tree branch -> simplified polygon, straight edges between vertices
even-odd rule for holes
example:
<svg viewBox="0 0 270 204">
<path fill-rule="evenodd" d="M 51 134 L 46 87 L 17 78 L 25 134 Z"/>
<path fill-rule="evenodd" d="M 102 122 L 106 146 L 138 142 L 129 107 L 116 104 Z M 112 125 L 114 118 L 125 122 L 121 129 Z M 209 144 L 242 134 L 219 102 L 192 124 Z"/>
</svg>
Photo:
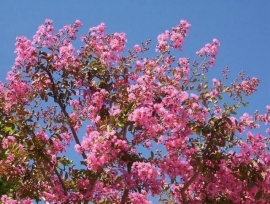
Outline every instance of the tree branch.
<svg viewBox="0 0 270 204">
<path fill-rule="evenodd" d="M 209 151 L 209 144 L 208 142 L 202 156 L 202 160 L 193 176 L 186 182 L 181 190 L 181 194 L 183 202 L 183 204 L 187 204 L 187 200 L 185 192 L 188 188 L 195 180 L 199 174 L 202 169 L 203 165 L 205 162 L 204 160 L 205 156 Z"/>
<path fill-rule="evenodd" d="M 122 196 L 121 203 L 119 204 L 125 204 L 127 200 L 129 192 L 129 190 L 127 189 L 125 189 Z"/>
<path fill-rule="evenodd" d="M 65 116 L 68 120 L 68 124 L 70 128 L 74 138 L 76 142 L 76 144 L 80 145 L 81 147 L 81 144 L 79 140 L 78 136 L 73 126 L 70 121 L 69 114 L 67 112 L 65 107 L 62 103 L 58 98 L 58 93 L 55 86 L 54 80 L 51 74 L 48 70 L 44 68 L 44 70 L 48 75 L 52 84 L 52 90 L 54 99 L 56 103 L 60 106 L 61 110 Z M 87 157 L 85 153 L 83 151 L 82 155 L 85 160 Z"/>
<path fill-rule="evenodd" d="M 188 181 L 188 182 L 184 184 L 183 188 L 181 190 L 181 195 L 183 200 L 183 204 L 187 204 L 187 199 L 185 193 L 185 192 L 188 188 L 193 182 L 197 177 L 199 174 L 202 166 L 200 166 L 200 167 L 195 173 Z"/>
<path fill-rule="evenodd" d="M 126 188 L 125 188 L 121 199 L 121 203 L 119 204 L 125 204 L 128 198 L 129 190 Z M 127 125 L 125 125 L 125 127 L 123 129 L 123 138 L 127 141 L 126 135 L 127 133 Z M 131 171 L 131 167 L 127 164 L 128 173 L 132 172 Z"/>
</svg>

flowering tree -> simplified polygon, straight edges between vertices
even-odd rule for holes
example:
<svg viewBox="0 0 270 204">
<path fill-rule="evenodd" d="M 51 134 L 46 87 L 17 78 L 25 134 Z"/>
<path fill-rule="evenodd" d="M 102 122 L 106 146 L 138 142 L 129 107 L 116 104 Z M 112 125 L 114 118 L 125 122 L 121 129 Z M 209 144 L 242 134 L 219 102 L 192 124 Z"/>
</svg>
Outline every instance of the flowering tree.
<svg viewBox="0 0 270 204">
<path fill-rule="evenodd" d="M 46 20 L 44 25 L 40 26 L 32 41 L 24 37 L 17 37 L 15 65 L 7 75 L 7 83 L 0 83 L 0 145 L 0 170 L 1 202 L 6 203 L 29 203 L 41 201 L 48 203 L 150 203 L 151 197 L 156 197 L 164 203 L 265 203 L 270 200 L 270 171 L 269 136 L 256 132 L 262 122 L 266 124 L 270 121 L 270 106 L 263 115 L 256 112 L 254 117 L 246 113 L 239 118 L 233 117 L 237 109 L 247 105 L 243 97 L 255 92 L 260 80 L 256 78 L 245 77 L 242 72 L 231 85 L 226 85 L 228 68 L 222 71 L 222 78 L 208 81 L 205 75 L 214 64 L 220 43 L 215 39 L 197 52 L 199 59 L 192 62 L 187 58 L 177 58 L 170 54 L 170 50 L 181 50 L 191 24 L 181 20 L 179 25 L 159 35 L 156 47 L 157 57 L 151 58 L 141 58 L 148 49 L 149 41 L 136 46 L 125 55 L 124 51 L 126 40 L 125 33 L 106 34 L 104 23 L 92 28 L 81 39 L 85 45 L 77 52 L 71 43 L 75 40 L 78 29 L 82 24 L 78 20 L 72 25 L 63 26 L 55 35 L 51 20 Z M 79 160 L 74 162 L 68 159 L 66 152 L 75 151 Z M 70 145 L 76 149 L 67 149 Z"/>
</svg>

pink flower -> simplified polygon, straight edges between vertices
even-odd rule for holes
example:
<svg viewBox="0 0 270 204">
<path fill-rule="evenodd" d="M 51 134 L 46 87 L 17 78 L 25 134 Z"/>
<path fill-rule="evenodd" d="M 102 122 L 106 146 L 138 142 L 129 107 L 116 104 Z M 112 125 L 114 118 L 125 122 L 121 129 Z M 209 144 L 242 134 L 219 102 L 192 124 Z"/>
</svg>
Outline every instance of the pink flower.
<svg viewBox="0 0 270 204">
<path fill-rule="evenodd" d="M 48 25 L 52 24 L 54 22 L 50 19 L 45 19 L 45 24 Z"/>
<path fill-rule="evenodd" d="M 17 68 L 28 63 L 31 63 L 32 66 L 37 60 L 35 54 L 36 52 L 34 47 L 32 47 L 32 45 L 31 41 L 26 38 L 27 37 L 22 36 L 16 38 L 17 42 L 15 44 L 16 47 L 15 52 L 17 55 L 16 59 L 15 60 L 15 68 Z"/>
<path fill-rule="evenodd" d="M 221 45 L 220 44 L 218 40 L 217 39 L 213 39 L 214 46 L 215 44 L 217 47 Z"/>
<path fill-rule="evenodd" d="M 141 52 L 141 49 L 139 45 L 137 44 L 136 44 L 133 49 L 134 51 L 134 52 L 138 53 Z"/>
<path fill-rule="evenodd" d="M 195 99 L 196 100 L 200 99 L 199 98 L 199 96 L 195 95 L 197 94 L 192 93 L 191 92 L 190 97 Z"/>
<path fill-rule="evenodd" d="M 215 88 L 214 90 L 210 92 L 210 96 L 212 97 L 216 97 L 214 96 L 218 95 L 218 92 Z"/>
<path fill-rule="evenodd" d="M 221 82 L 220 84 L 220 81 L 215 78 L 213 78 L 212 81 L 214 85 L 219 86 L 220 86 Z"/>
<path fill-rule="evenodd" d="M 2 141 L 2 147 L 3 149 L 7 149 L 8 147 L 8 139 L 5 139 L 5 137 Z"/>
<path fill-rule="evenodd" d="M 75 50 L 73 46 L 70 44 L 68 44 L 65 46 L 60 47 L 59 51 L 60 53 L 60 57 L 64 58 L 68 58 L 73 57 L 73 54 Z"/>
<path fill-rule="evenodd" d="M 111 115 L 114 116 L 118 116 L 121 112 L 121 110 L 119 106 L 113 106 L 111 109 Z"/>
<path fill-rule="evenodd" d="M 206 57 L 210 57 L 209 61 L 208 62 L 209 66 L 212 67 L 214 66 L 217 53 L 218 53 L 218 48 L 220 45 L 219 41 L 217 39 L 213 39 L 213 43 L 211 44 L 207 44 L 202 48 L 198 51 L 197 50 L 196 54 L 201 57 L 205 56 Z"/>
<path fill-rule="evenodd" d="M 128 196 L 130 201 L 131 201 L 131 204 L 152 204 L 152 202 L 147 199 L 147 195 L 145 194 L 136 193 L 131 192 Z"/>
<path fill-rule="evenodd" d="M 98 26 L 97 27 L 98 31 L 103 32 L 105 31 L 106 27 L 107 26 L 103 23 L 102 23 Z"/>
<path fill-rule="evenodd" d="M 156 51 L 158 52 L 165 53 L 169 51 L 169 47 L 167 41 L 162 41 L 160 40 L 157 45 L 156 47 Z"/>
<path fill-rule="evenodd" d="M 78 27 L 82 27 L 83 24 L 82 24 L 80 20 L 76 20 L 75 22 L 75 26 Z"/>
<path fill-rule="evenodd" d="M 266 106 L 267 112 L 268 113 L 270 113 L 270 105 L 268 105 Z"/>
<path fill-rule="evenodd" d="M 79 144 L 75 144 L 74 148 L 75 150 L 78 154 L 82 154 L 84 150 Z"/>
<path fill-rule="evenodd" d="M 182 29 L 186 31 L 190 29 L 191 25 L 191 24 L 186 21 L 186 20 L 182 20 L 181 19 L 180 24 L 182 28 Z"/>
</svg>

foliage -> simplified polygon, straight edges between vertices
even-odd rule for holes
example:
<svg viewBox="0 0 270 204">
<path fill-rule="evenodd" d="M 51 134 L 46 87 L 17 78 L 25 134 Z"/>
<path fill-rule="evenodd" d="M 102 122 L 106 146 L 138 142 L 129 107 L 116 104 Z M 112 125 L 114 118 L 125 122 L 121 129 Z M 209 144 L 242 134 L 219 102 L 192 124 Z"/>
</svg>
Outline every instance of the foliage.
<svg viewBox="0 0 270 204">
<path fill-rule="evenodd" d="M 214 65 L 220 44 L 216 38 L 196 53 L 200 58 L 192 63 L 188 58 L 178 58 L 170 54 L 173 50 L 181 50 L 191 24 L 186 21 L 180 21 L 179 25 L 159 35 L 156 47 L 157 57 L 151 58 L 141 58 L 148 49 L 150 41 L 137 45 L 124 56 L 126 38 L 124 33 L 105 34 L 106 27 L 103 23 L 90 29 L 88 34 L 81 38 L 85 45 L 78 52 L 71 43 L 76 39 L 77 29 L 83 25 L 78 20 L 72 25 L 65 26 L 55 34 L 51 20 L 46 20 L 44 25 L 40 26 L 32 41 L 22 36 L 17 38 L 15 65 L 7 75 L 7 82 L 0 84 L 1 135 L 0 170 L 1 199 L 2 203 L 29 203 L 41 201 L 49 203 L 151 203 L 149 196 L 156 197 L 163 203 L 264 203 L 269 200 L 270 159 L 269 150 L 269 136 L 256 132 L 262 122 L 269 123 L 269 105 L 265 114 L 255 113 L 254 117 L 246 113 L 239 118 L 234 117 L 238 108 L 248 105 L 243 97 L 254 93 L 260 81 L 256 78 L 245 77 L 242 72 L 230 86 L 225 83 L 228 78 L 228 68 L 222 71 L 222 79 L 207 80 L 206 74 Z M 78 161 L 72 162 L 67 156 L 72 151 L 68 146 L 74 146 Z"/>
</svg>

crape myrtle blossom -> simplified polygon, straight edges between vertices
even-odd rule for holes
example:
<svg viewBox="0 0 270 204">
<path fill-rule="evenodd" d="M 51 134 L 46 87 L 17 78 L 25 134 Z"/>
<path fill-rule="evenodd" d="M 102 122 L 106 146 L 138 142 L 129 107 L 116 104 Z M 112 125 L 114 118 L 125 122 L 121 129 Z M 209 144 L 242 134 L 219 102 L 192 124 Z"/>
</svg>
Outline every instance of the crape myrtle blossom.
<svg viewBox="0 0 270 204">
<path fill-rule="evenodd" d="M 218 48 L 220 45 L 219 41 L 217 39 L 213 39 L 213 40 L 212 44 L 209 43 L 207 44 L 202 48 L 198 51 L 196 53 L 197 55 L 203 57 L 201 56 L 206 56 L 208 57 L 209 55 L 210 59 L 208 62 L 209 66 L 212 67 L 215 65 L 216 56 L 218 53 Z"/>
<path fill-rule="evenodd" d="M 191 25 L 186 21 L 181 19 L 180 24 L 173 28 L 171 32 L 167 30 L 166 29 L 165 33 L 160 34 L 157 39 L 158 39 L 158 43 L 156 47 L 156 50 L 157 52 L 166 53 L 169 51 L 170 47 L 175 48 L 173 49 L 181 50 L 184 42 L 184 39 L 187 35 L 187 33 Z M 168 44 L 168 40 L 172 41 L 171 42 L 171 44 Z"/>
<path fill-rule="evenodd" d="M 256 78 L 245 77 L 242 72 L 231 84 L 226 82 L 228 68 L 222 72 L 225 77 L 221 79 L 217 76 L 209 81 L 206 76 L 209 68 L 214 66 L 220 44 L 217 39 L 207 44 L 196 53 L 199 59 L 193 60 L 181 55 L 173 56 L 171 50 L 181 51 L 191 25 L 185 20 L 180 21 L 178 25 L 158 35 L 156 49 L 157 57 L 145 57 L 150 41 L 135 45 L 125 54 L 127 39 L 125 33 L 106 34 L 106 25 L 103 23 L 90 29 L 86 35 L 80 38 L 84 44 L 78 51 L 74 44 L 78 30 L 83 24 L 78 20 L 56 32 L 52 20 L 47 19 L 38 29 L 32 41 L 22 36 L 17 38 L 15 51 L 16 55 L 14 66 L 7 74 L 7 83 L 0 83 L 0 176 L 1 202 L 16 204 L 41 202 L 48 203 L 117 203 L 150 204 L 152 196 L 165 203 L 268 203 L 270 199 L 270 156 L 269 152 L 270 130 L 267 126 L 270 121 L 270 108 L 268 104 L 264 113 L 244 113 L 239 117 L 235 116 L 239 107 L 246 105 L 245 97 L 255 92 L 260 81 Z M 76 162 L 68 158 L 68 150 L 76 155 Z M 266 126 L 265 134 L 258 130 Z M 222 98 L 233 98 L 228 102 Z"/>
</svg>

